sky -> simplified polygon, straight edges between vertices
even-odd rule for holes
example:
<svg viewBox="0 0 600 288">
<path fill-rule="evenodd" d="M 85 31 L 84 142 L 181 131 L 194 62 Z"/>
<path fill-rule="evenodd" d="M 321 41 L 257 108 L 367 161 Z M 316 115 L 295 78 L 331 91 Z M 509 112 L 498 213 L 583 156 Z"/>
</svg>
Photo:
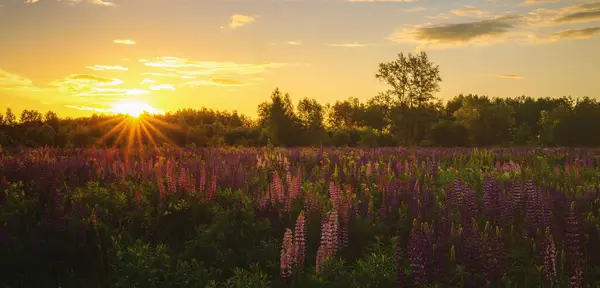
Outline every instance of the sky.
<svg viewBox="0 0 600 288">
<path fill-rule="evenodd" d="M 101 112 L 111 112 L 118 103 L 136 101 L 162 112 L 186 108 L 232 110 L 254 117 L 259 103 L 267 101 L 275 88 L 290 94 L 294 102 L 306 97 L 329 103 L 353 97 L 365 100 L 388 88 L 374 77 L 380 62 L 395 60 L 399 52 L 410 53 L 427 52 L 431 61 L 439 65 L 442 79 L 441 90 L 436 96 L 445 101 L 461 93 L 474 93 L 497 97 L 529 96 L 536 97 L 600 97 L 600 1 L 555 0 L 252 0 L 0 0 L 0 110 L 10 107 L 17 113 L 23 109 L 52 110 L 63 116 L 79 117 Z"/>
</svg>

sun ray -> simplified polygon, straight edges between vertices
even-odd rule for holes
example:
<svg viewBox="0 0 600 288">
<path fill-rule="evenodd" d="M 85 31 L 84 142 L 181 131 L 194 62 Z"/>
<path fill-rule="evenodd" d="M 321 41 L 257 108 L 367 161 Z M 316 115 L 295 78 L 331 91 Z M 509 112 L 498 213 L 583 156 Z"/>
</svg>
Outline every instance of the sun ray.
<svg viewBox="0 0 600 288">
<path fill-rule="evenodd" d="M 117 147 L 117 145 L 121 142 L 123 137 L 128 129 L 130 129 L 131 123 L 131 119 L 130 121 L 126 121 L 126 127 L 120 131 L 118 136 L 114 143 L 113 142 L 113 147 Z"/>
<path fill-rule="evenodd" d="M 169 144 L 176 147 L 178 146 L 176 143 L 164 135 L 164 134 L 145 119 L 140 117 L 141 121 L 146 122 L 144 123 L 149 125 L 147 126 L 157 135 L 163 140 L 165 141 Z"/>
<path fill-rule="evenodd" d="M 120 128 L 126 124 L 126 119 L 124 119 L 106 133 L 98 140 L 97 141 L 98 144 L 103 143 L 109 137 L 118 132 Z"/>
<path fill-rule="evenodd" d="M 142 129 L 142 131 L 146 136 L 150 142 L 154 149 L 159 150 L 159 148 L 154 139 L 154 138 L 149 132 L 144 121 L 140 121 L 140 125 Z"/>
<path fill-rule="evenodd" d="M 98 123 L 96 123 L 90 126 L 94 128 L 104 126 L 113 123 L 113 122 L 122 121 L 125 117 L 117 115 L 118 116 L 112 116 L 108 119 L 102 121 Z"/>
<path fill-rule="evenodd" d="M 147 119 L 149 123 L 150 122 L 151 122 L 156 125 L 166 128 L 174 130 L 179 132 L 183 130 L 182 129 L 179 125 L 171 124 L 165 121 L 155 117 L 151 117 Z"/>
</svg>

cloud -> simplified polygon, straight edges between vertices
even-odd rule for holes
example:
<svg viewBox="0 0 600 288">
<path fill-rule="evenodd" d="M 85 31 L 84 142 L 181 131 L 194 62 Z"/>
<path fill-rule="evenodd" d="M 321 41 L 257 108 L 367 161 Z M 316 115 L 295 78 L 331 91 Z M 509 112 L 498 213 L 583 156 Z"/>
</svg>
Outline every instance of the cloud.
<svg viewBox="0 0 600 288">
<path fill-rule="evenodd" d="M 112 42 L 116 44 L 131 45 L 135 45 L 136 43 L 137 42 L 129 39 L 117 39 Z"/>
<path fill-rule="evenodd" d="M 455 46 L 475 43 L 486 44 L 493 40 L 502 40 L 502 37 L 513 28 L 522 17 L 516 16 L 501 16 L 496 18 L 470 22 L 446 24 L 427 24 L 410 28 L 398 29 L 389 36 L 389 40 L 400 43 L 418 43 L 422 45 L 448 45 Z"/>
<path fill-rule="evenodd" d="M 117 5 L 115 3 L 101 0 L 91 0 L 92 3 L 98 5 L 110 7 L 116 7 Z"/>
<path fill-rule="evenodd" d="M 109 7 L 115 7 L 118 6 L 114 3 L 109 1 L 99 0 L 89 0 L 90 3 L 97 5 Z M 83 2 L 83 0 L 58 0 L 58 2 L 62 2 L 67 4 L 68 5 L 74 5 Z M 24 0 L 24 3 L 30 4 L 39 2 L 39 0 Z"/>
<path fill-rule="evenodd" d="M 88 91 L 85 91 L 74 94 L 75 96 L 88 97 L 100 97 L 102 96 L 107 97 L 128 96 L 141 95 L 145 95 L 150 93 L 150 91 L 142 89 L 108 88 L 93 88 Z"/>
<path fill-rule="evenodd" d="M 245 75 L 258 74 L 266 72 L 270 69 L 280 68 L 288 65 L 284 63 L 247 64 L 229 62 L 201 61 L 196 61 L 174 57 L 159 57 L 151 59 L 139 59 L 146 67 L 163 68 L 170 73 L 144 73 L 147 75 L 177 77 L 181 77 L 188 76 L 192 77 L 199 76 L 222 75 Z M 182 70 L 187 68 L 192 70 Z"/>
<path fill-rule="evenodd" d="M 457 16 L 470 16 L 483 17 L 487 17 L 491 15 L 489 12 L 483 11 L 478 9 L 473 6 L 465 6 L 465 7 L 458 9 L 451 10 L 450 13 Z"/>
<path fill-rule="evenodd" d="M 363 43 L 365 44 L 354 42 L 354 43 L 350 43 L 334 44 L 326 44 L 326 46 L 334 47 L 338 47 L 355 48 L 360 48 L 370 46 L 372 46 L 376 44 L 368 43 Z"/>
<path fill-rule="evenodd" d="M 524 78 L 525 77 L 519 76 L 521 75 L 511 74 L 491 74 L 490 77 L 506 79 L 520 80 Z"/>
<path fill-rule="evenodd" d="M 540 8 L 528 13 L 526 19 L 530 25 L 541 27 L 548 26 L 554 26 L 566 24 L 589 22 L 600 20 L 600 1 L 569 6 L 557 9 L 548 9 Z"/>
<path fill-rule="evenodd" d="M 107 108 L 99 108 L 86 106 L 70 105 L 65 105 L 66 108 L 77 109 L 77 110 L 88 111 L 100 112 L 107 113 L 111 112 L 111 109 Z"/>
<path fill-rule="evenodd" d="M 530 40 L 534 43 L 543 43 L 556 42 L 562 40 L 587 39 L 600 35 L 600 27 L 588 27 L 590 28 L 576 29 L 569 29 L 563 30 L 550 34 L 541 36 L 535 35 L 530 35 Z"/>
<path fill-rule="evenodd" d="M 231 29 L 235 29 L 252 23 L 256 21 L 254 17 L 246 15 L 239 14 L 235 14 L 231 16 L 229 26 Z"/>
<path fill-rule="evenodd" d="M 157 85 L 152 85 L 148 88 L 151 90 L 156 90 L 154 91 L 163 90 L 169 90 L 174 91 L 175 89 L 175 87 L 173 85 L 169 84 L 159 84 Z"/>
<path fill-rule="evenodd" d="M 269 44 L 273 46 L 280 45 L 285 45 L 298 46 L 303 44 L 303 42 L 301 41 L 288 41 L 284 42 L 281 43 L 273 42 Z"/>
<path fill-rule="evenodd" d="M 428 9 L 425 7 L 419 6 L 418 7 L 408 8 L 401 11 L 405 12 L 416 12 L 425 11 Z"/>
<path fill-rule="evenodd" d="M 19 75 L 11 73 L 7 71 L 0 69 L 0 90 L 40 90 L 34 86 L 31 80 L 23 77 Z"/>
<path fill-rule="evenodd" d="M 191 87 L 210 86 L 224 86 L 228 87 L 245 86 L 253 84 L 251 83 L 243 83 L 238 81 L 227 79 L 221 79 L 217 78 L 215 79 L 203 80 L 186 82 L 181 84 L 183 86 Z"/>
<path fill-rule="evenodd" d="M 129 69 L 121 66 L 116 66 L 98 65 L 94 65 L 92 66 L 87 66 L 86 68 L 96 71 L 126 71 Z"/>
<path fill-rule="evenodd" d="M 156 81 L 152 79 L 146 78 L 142 80 L 140 84 L 145 85 L 143 84 L 148 84 L 155 83 Z"/>
<path fill-rule="evenodd" d="M 346 0 L 349 2 L 355 2 L 353 3 L 360 2 L 368 2 L 372 3 L 379 2 L 377 3 L 388 2 L 396 2 L 407 3 L 411 3 L 421 1 L 419 0 Z"/>
<path fill-rule="evenodd" d="M 83 74 L 73 74 L 62 79 L 53 81 L 49 85 L 62 93 L 66 93 L 78 96 L 89 96 L 97 92 L 107 91 L 105 87 L 117 86 L 125 83 L 121 80 L 116 78 L 106 78 L 93 75 Z"/>
<path fill-rule="evenodd" d="M 525 0 L 518 5 L 523 6 L 530 6 L 546 4 L 552 3 L 556 3 L 562 1 L 560 0 Z"/>
</svg>

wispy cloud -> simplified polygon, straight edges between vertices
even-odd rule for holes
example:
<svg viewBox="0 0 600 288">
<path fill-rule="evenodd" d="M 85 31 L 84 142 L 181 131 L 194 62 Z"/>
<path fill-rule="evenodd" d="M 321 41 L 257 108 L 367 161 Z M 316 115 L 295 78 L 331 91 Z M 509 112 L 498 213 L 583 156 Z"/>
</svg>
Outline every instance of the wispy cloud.
<svg viewBox="0 0 600 288">
<path fill-rule="evenodd" d="M 525 78 L 519 75 L 513 74 L 489 74 L 491 75 L 487 75 L 491 77 L 498 78 L 506 79 L 521 80 Z"/>
<path fill-rule="evenodd" d="M 93 88 L 90 90 L 81 92 L 74 94 L 75 96 L 86 97 L 113 97 L 126 96 L 145 95 L 150 93 L 150 91 L 142 89 L 137 89 L 115 88 Z"/>
<path fill-rule="evenodd" d="M 122 80 L 115 78 L 106 78 L 93 75 L 83 74 L 73 74 L 62 79 L 51 82 L 49 85 L 62 93 L 66 93 L 78 96 L 90 96 L 95 93 L 108 91 L 106 87 L 118 86 L 124 83 Z"/>
<path fill-rule="evenodd" d="M 547 43 L 565 40 L 584 39 L 588 39 L 600 35 L 600 27 L 588 27 L 590 28 L 576 29 L 567 29 L 559 31 L 546 35 L 531 35 L 530 39 L 534 43 Z"/>
<path fill-rule="evenodd" d="M 354 48 L 360 48 L 369 46 L 373 46 L 376 44 L 370 43 L 359 43 L 355 42 L 353 43 L 349 43 L 331 44 L 326 44 L 326 46 L 333 47 L 337 47 Z"/>
<path fill-rule="evenodd" d="M 77 110 L 88 111 L 98 112 L 107 113 L 111 112 L 111 109 L 109 108 L 100 108 L 87 106 L 71 105 L 65 105 L 66 108 L 77 109 Z"/>
<path fill-rule="evenodd" d="M 491 13 L 481 10 L 478 9 L 473 6 L 464 6 L 466 7 L 451 10 L 450 13 L 457 16 L 468 16 L 483 17 L 487 17 L 491 16 Z"/>
<path fill-rule="evenodd" d="M 131 45 L 135 45 L 136 43 L 137 42 L 129 39 L 117 39 L 112 42 L 116 44 Z"/>
<path fill-rule="evenodd" d="M 101 0 L 88 0 L 90 4 L 91 3 L 97 5 L 108 7 L 116 7 L 117 5 L 113 2 Z M 58 0 L 58 2 L 60 2 L 64 3 L 68 5 L 74 5 L 83 2 L 83 0 Z M 39 0 L 24 0 L 24 3 L 29 4 L 31 4 L 39 2 Z"/>
<path fill-rule="evenodd" d="M 211 86 L 224 86 L 228 87 L 245 86 L 253 84 L 251 83 L 243 83 L 238 81 L 227 79 L 221 79 L 217 78 L 215 79 L 203 80 L 186 82 L 181 84 L 183 86 L 190 87 Z"/>
<path fill-rule="evenodd" d="M 240 14 L 235 14 L 230 17 L 229 27 L 232 29 L 235 29 L 252 23 L 256 21 L 254 17 L 246 15 Z"/>
<path fill-rule="evenodd" d="M 560 0 L 525 0 L 518 5 L 523 6 L 530 6 L 546 4 L 552 3 L 556 3 L 562 1 Z"/>
<path fill-rule="evenodd" d="M 128 68 L 120 66 L 116 66 L 100 65 L 95 65 L 91 66 L 87 66 L 86 68 L 96 71 L 127 71 L 128 69 Z"/>
<path fill-rule="evenodd" d="M 401 10 L 404 12 L 417 12 L 429 10 L 427 8 L 422 6 L 417 6 L 419 7 L 414 7 Z"/>
<path fill-rule="evenodd" d="M 156 80 L 151 79 L 147 78 L 146 78 L 142 80 L 140 84 L 144 85 L 147 84 L 156 83 Z"/>
<path fill-rule="evenodd" d="M 282 43 L 274 42 L 273 42 L 269 44 L 273 46 L 280 45 L 285 45 L 298 46 L 303 44 L 303 42 L 301 41 L 287 41 L 285 42 L 280 42 Z"/>
<path fill-rule="evenodd" d="M 150 88 L 148 89 L 157 91 L 160 90 L 167 90 L 174 91 L 175 89 L 174 85 L 168 84 L 158 84 L 156 85 L 152 85 L 148 87 Z"/>
<path fill-rule="evenodd" d="M 110 7 L 116 7 L 117 5 L 115 3 L 107 1 L 99 0 L 91 0 L 92 3 L 98 5 Z"/>
<path fill-rule="evenodd" d="M 446 24 L 427 24 L 414 27 L 399 29 L 388 37 L 392 41 L 402 43 L 417 43 L 426 46 L 428 45 L 457 46 L 469 44 L 489 44 L 492 40 L 499 41 L 520 21 L 521 17 L 517 16 L 501 16 L 496 18 L 470 22 Z"/>
<path fill-rule="evenodd" d="M 34 86 L 31 80 L 16 74 L 0 69 L 0 90 L 38 90 L 38 88 Z"/>
<path fill-rule="evenodd" d="M 378 2 L 395 2 L 408 3 L 417 2 L 421 0 L 346 0 L 349 2 L 373 2 L 371 3 Z"/>
<path fill-rule="evenodd" d="M 159 57 L 151 59 L 139 59 L 143 64 L 148 67 L 169 69 L 167 73 L 145 73 L 146 75 L 178 77 L 185 76 L 199 76 L 222 75 L 246 75 L 257 74 L 266 72 L 270 69 L 280 68 L 288 65 L 284 63 L 245 64 L 232 62 L 198 61 L 196 61 L 174 57 Z M 181 69 L 188 68 L 185 70 Z"/>
<path fill-rule="evenodd" d="M 535 26 L 554 26 L 573 23 L 580 23 L 596 21 L 600 21 L 600 1 L 592 2 L 583 4 L 573 5 L 557 9 L 548 9 L 540 8 L 531 12 L 525 17 L 529 24 Z"/>
</svg>

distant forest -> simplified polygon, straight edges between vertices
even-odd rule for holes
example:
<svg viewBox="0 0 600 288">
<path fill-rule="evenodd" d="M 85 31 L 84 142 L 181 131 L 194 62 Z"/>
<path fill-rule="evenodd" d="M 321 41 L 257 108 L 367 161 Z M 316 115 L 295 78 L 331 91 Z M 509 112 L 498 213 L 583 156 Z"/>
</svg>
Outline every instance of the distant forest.
<svg viewBox="0 0 600 288">
<path fill-rule="evenodd" d="M 434 146 L 457 147 L 526 146 L 600 146 L 600 101 L 587 97 L 574 99 L 570 97 L 554 98 L 533 98 L 524 96 L 512 98 L 493 98 L 481 95 L 459 95 L 444 103 L 435 97 L 441 81 L 438 66 L 430 62 L 426 53 L 400 55 L 393 61 L 380 64 L 376 79 L 388 84 L 390 89 L 362 102 L 355 98 L 328 104 L 322 104 L 313 99 L 303 98 L 294 107 L 290 95 L 275 88 L 270 100 L 259 105 L 257 120 L 232 112 L 223 112 L 206 109 L 197 110 L 187 109 L 161 115 L 143 115 L 136 119 L 120 115 L 96 115 L 78 119 L 61 118 L 54 112 L 41 113 L 35 110 L 23 110 L 19 118 L 8 108 L 5 114 L 0 113 L 0 147 L 24 146 L 29 147 L 51 146 L 56 147 L 106 147 L 134 145 L 221 146 L 361 146 L 366 147 L 389 146 Z"/>
</svg>

